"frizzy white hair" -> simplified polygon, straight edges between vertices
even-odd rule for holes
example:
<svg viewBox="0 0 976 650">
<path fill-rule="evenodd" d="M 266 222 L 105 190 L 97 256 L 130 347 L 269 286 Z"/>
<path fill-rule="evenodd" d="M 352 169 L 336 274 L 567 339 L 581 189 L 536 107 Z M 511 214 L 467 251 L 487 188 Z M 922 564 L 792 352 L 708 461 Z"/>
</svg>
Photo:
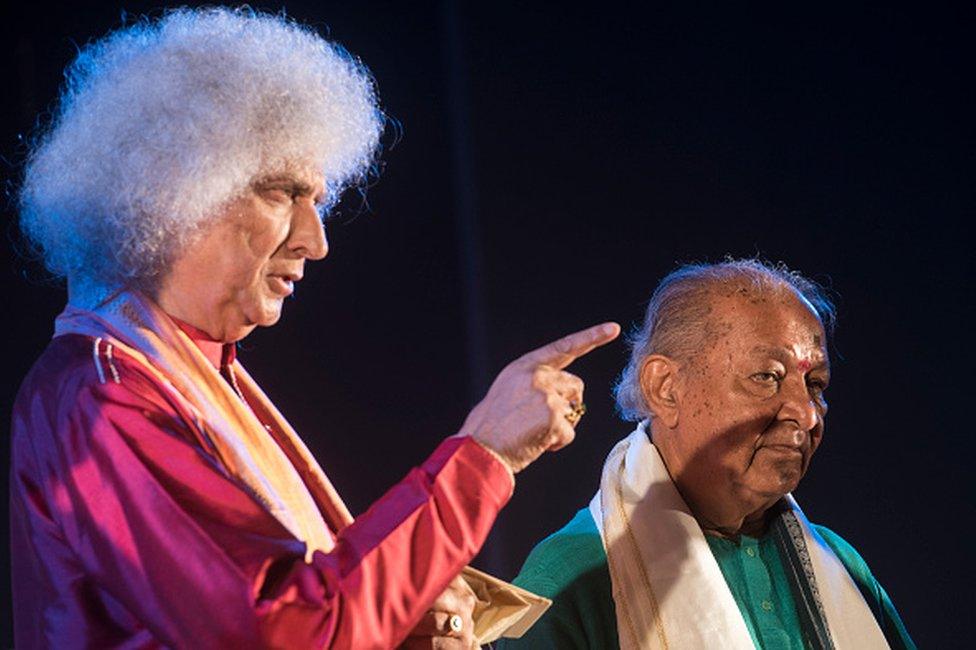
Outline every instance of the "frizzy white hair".
<svg viewBox="0 0 976 650">
<path fill-rule="evenodd" d="M 49 127 L 37 137 L 27 162 L 19 198 L 22 230 L 52 273 L 83 283 L 150 286 L 223 204 L 239 195 L 260 176 L 283 172 L 289 164 L 313 165 L 323 173 L 329 198 L 333 201 L 348 184 L 362 181 L 373 163 L 383 125 L 371 76 L 361 63 L 311 30 L 287 18 L 240 8 L 181 9 L 123 28 L 83 48 L 68 69 L 59 105 Z"/>
<path fill-rule="evenodd" d="M 649 302 L 643 324 L 627 337 L 631 352 L 629 363 L 620 376 L 614 388 L 618 412 L 627 421 L 639 421 L 653 416 L 641 392 L 640 374 L 643 361 L 650 355 L 659 354 L 681 361 L 688 360 L 708 346 L 710 337 L 716 334 L 711 315 L 713 297 L 738 292 L 754 295 L 766 292 L 793 291 L 812 306 L 828 335 L 832 333 L 836 318 L 835 308 L 823 287 L 781 263 L 775 265 L 756 259 L 730 259 L 714 264 L 685 264 L 668 274 L 658 285 Z"/>
</svg>

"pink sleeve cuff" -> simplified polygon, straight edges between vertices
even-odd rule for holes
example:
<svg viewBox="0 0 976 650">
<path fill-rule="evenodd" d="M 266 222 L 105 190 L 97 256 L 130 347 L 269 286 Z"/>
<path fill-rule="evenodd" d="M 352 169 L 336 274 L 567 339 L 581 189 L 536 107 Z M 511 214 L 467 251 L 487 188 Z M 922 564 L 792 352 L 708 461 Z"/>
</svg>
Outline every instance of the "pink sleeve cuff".
<svg viewBox="0 0 976 650">
<path fill-rule="evenodd" d="M 463 471 L 463 475 L 472 480 L 464 482 L 472 489 L 482 491 L 484 496 L 496 503 L 498 510 L 506 504 L 514 492 L 514 476 L 510 468 L 495 454 L 469 436 L 453 436 L 442 442 L 421 466 L 422 470 L 430 476 L 432 480 L 445 469 L 448 464 L 457 465 L 456 471 Z"/>
</svg>

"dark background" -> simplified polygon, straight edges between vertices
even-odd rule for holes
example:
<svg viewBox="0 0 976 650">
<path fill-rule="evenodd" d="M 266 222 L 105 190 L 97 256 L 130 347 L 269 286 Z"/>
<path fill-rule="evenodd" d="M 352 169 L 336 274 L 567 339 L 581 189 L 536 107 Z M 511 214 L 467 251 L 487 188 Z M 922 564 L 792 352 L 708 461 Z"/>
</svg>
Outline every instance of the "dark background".
<svg viewBox="0 0 976 650">
<path fill-rule="evenodd" d="M 811 519 L 832 527 L 862 552 L 922 648 L 964 647 L 971 637 L 973 396 L 972 307 L 973 124 L 972 9 L 803 6 L 767 8 L 680 3 L 663 9 L 604 3 L 526 6 L 522 3 L 332 2 L 289 2 L 289 14 L 315 24 L 363 58 L 375 74 L 385 110 L 402 124 L 402 138 L 384 154 L 387 166 L 364 208 L 356 197 L 344 202 L 330 230 L 331 256 L 310 270 L 278 327 L 254 333 L 243 345 L 242 359 L 308 442 L 355 512 L 360 512 L 458 426 L 492 377 L 508 360 L 559 335 L 609 318 L 628 324 L 638 319 L 654 285 L 676 262 L 758 254 L 791 265 L 834 288 L 840 309 L 827 437 L 797 495 Z M 7 185 L 0 278 L 4 304 L 0 418 L 4 435 L 18 382 L 44 346 L 65 293 L 14 252 L 16 231 L 10 193 L 38 114 L 50 109 L 64 68 L 79 45 L 121 23 L 121 12 L 140 14 L 159 6 L 144 2 L 57 5 L 34 1 L 3 10 L 4 111 L 0 139 Z M 594 493 L 605 454 L 631 428 L 614 417 L 608 388 L 626 359 L 625 346 L 616 342 L 573 366 L 588 383 L 588 413 L 573 446 L 527 469 L 477 564 L 510 579 L 535 541 L 565 523 Z M 6 561 L 0 581 L 1 645 L 11 645 Z M 4 473 L 10 444 L 2 442 Z"/>
</svg>

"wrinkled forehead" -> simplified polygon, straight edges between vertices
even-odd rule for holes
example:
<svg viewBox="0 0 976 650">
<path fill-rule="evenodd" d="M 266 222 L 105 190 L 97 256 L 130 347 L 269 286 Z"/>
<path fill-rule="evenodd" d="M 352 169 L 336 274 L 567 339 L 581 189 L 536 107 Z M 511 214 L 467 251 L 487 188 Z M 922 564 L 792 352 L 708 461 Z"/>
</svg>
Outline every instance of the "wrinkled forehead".
<svg viewBox="0 0 976 650">
<path fill-rule="evenodd" d="M 255 174 L 255 179 L 273 176 L 288 176 L 305 181 L 316 181 L 323 184 L 326 180 L 323 171 L 323 161 L 307 156 L 296 157 L 264 158 Z"/>
<path fill-rule="evenodd" d="M 325 195 L 330 192 L 330 188 L 322 171 L 321 165 L 304 158 L 303 160 L 288 160 L 262 166 L 261 171 L 254 175 L 250 183 L 252 187 L 259 187 L 272 183 L 288 183 L 310 195 Z"/>
<path fill-rule="evenodd" d="M 709 342 L 744 353 L 759 350 L 779 350 L 810 363 L 828 362 L 827 342 L 824 327 L 816 311 L 808 301 L 791 289 L 787 287 L 757 291 L 736 291 L 713 295 L 710 315 Z"/>
</svg>

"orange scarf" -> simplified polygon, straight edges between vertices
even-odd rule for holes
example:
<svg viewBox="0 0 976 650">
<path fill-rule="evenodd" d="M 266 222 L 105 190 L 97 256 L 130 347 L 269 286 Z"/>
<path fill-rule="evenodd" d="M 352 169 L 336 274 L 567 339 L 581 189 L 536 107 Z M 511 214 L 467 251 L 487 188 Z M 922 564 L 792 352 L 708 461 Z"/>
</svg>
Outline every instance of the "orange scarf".
<svg viewBox="0 0 976 650">
<path fill-rule="evenodd" d="M 220 375 L 190 338 L 150 299 L 138 292 L 120 291 L 112 294 L 91 311 L 69 305 L 55 322 L 55 335 L 80 334 L 96 338 L 96 362 L 99 342 L 103 341 L 110 356 L 113 347 L 121 350 L 140 365 L 178 403 L 194 416 L 193 424 L 203 433 L 221 466 L 245 487 L 293 535 L 306 543 L 306 559 L 316 550 L 329 552 L 336 544 L 322 513 L 336 532 L 352 522 L 352 517 L 336 491 L 298 435 L 237 360 L 231 366 L 241 391 L 249 403 L 266 414 L 292 451 L 291 461 L 252 410 Z M 121 381 L 114 371 L 106 375 L 99 364 L 100 381 Z M 308 481 L 320 497 L 318 504 L 304 481 Z"/>
</svg>

